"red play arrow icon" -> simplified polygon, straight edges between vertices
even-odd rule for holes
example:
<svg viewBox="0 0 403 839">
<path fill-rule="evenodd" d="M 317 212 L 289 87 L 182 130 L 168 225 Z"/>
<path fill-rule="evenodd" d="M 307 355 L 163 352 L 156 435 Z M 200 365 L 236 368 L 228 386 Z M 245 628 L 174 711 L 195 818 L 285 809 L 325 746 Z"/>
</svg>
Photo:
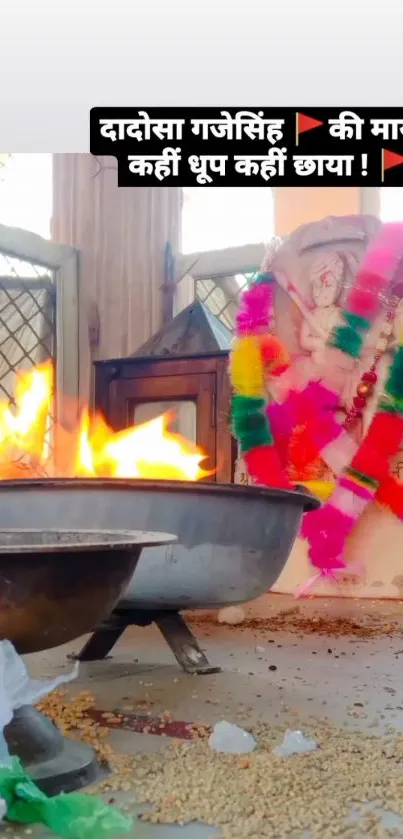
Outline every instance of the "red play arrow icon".
<svg viewBox="0 0 403 839">
<path fill-rule="evenodd" d="M 382 149 L 382 182 L 384 182 L 384 172 L 387 170 L 403 164 L 403 155 L 397 153 L 386 149 Z"/>
<path fill-rule="evenodd" d="M 307 115 L 302 113 L 296 112 L 296 145 L 298 145 L 299 137 L 300 134 L 321 126 L 324 124 L 323 121 L 318 120 Z"/>
</svg>

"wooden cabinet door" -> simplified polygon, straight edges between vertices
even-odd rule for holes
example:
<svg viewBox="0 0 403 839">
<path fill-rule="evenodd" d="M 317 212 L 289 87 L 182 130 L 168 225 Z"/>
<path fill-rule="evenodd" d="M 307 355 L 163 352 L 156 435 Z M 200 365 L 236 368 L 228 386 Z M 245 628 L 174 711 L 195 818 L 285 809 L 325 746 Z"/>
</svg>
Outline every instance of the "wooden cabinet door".
<svg viewBox="0 0 403 839">
<path fill-rule="evenodd" d="M 109 420 L 115 429 L 122 429 L 148 420 L 170 409 L 175 417 L 172 429 L 196 443 L 206 452 L 207 458 L 202 465 L 206 470 L 215 470 L 217 463 L 216 440 L 216 392 L 217 386 L 216 373 L 207 373 L 152 376 L 121 379 L 112 383 L 109 404 Z M 216 480 L 212 475 L 208 480 Z"/>
</svg>

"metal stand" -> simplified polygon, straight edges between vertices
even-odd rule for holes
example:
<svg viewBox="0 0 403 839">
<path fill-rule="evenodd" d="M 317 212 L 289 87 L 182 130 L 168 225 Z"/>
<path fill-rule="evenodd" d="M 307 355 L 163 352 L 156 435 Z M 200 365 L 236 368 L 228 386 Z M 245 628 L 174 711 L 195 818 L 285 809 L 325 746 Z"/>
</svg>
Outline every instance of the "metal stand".
<svg viewBox="0 0 403 839">
<path fill-rule="evenodd" d="M 10 754 L 19 758 L 26 772 L 43 792 L 50 796 L 74 791 L 94 782 L 100 778 L 101 770 L 93 750 L 85 744 L 65 738 L 51 721 L 32 706 L 27 705 L 16 711 L 10 724 L 5 728 L 4 733 Z"/>
<path fill-rule="evenodd" d="M 147 626 L 155 622 L 169 646 L 182 669 L 187 673 L 200 675 L 220 672 L 220 668 L 212 666 L 198 645 L 197 641 L 179 612 L 171 611 L 149 611 L 117 609 L 92 635 L 88 641 L 77 655 L 72 657 L 82 662 L 101 660 L 106 658 L 127 627 L 131 625 Z"/>
</svg>

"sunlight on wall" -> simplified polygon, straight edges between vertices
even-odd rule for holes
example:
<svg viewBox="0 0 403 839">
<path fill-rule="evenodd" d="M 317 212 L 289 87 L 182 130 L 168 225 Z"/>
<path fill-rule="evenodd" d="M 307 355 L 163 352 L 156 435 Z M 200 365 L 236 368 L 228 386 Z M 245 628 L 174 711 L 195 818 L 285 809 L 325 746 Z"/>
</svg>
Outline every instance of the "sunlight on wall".
<svg viewBox="0 0 403 839">
<path fill-rule="evenodd" d="M 182 253 L 189 253 L 212 250 L 258 243 L 268 243 L 274 234 L 274 213 L 273 192 L 270 187 L 250 187 L 234 188 L 222 187 L 194 187 L 183 189 L 182 234 Z"/>
<path fill-rule="evenodd" d="M 9 162 L 0 172 L 0 224 L 24 229 L 38 234 L 45 238 L 50 238 L 50 229 L 52 213 L 52 154 L 13 154 Z"/>
</svg>

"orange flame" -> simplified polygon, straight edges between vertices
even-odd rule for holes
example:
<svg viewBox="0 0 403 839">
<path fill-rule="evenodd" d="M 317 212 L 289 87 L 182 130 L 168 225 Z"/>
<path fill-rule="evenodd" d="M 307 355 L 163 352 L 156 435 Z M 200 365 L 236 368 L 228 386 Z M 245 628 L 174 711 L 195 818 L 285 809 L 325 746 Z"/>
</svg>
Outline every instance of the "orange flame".
<svg viewBox="0 0 403 839">
<path fill-rule="evenodd" d="M 202 468 L 201 464 L 206 458 L 206 454 L 198 447 L 178 434 L 169 432 L 172 414 L 164 414 L 148 422 L 115 433 L 99 414 L 91 417 L 87 408 L 82 413 L 78 429 L 72 434 L 57 426 L 49 430 L 49 419 L 52 407 L 53 373 L 52 363 L 46 362 L 30 371 L 17 374 L 13 408 L 6 400 L 0 401 L 0 479 L 43 476 L 140 478 L 196 481 L 212 474 Z"/>
</svg>

